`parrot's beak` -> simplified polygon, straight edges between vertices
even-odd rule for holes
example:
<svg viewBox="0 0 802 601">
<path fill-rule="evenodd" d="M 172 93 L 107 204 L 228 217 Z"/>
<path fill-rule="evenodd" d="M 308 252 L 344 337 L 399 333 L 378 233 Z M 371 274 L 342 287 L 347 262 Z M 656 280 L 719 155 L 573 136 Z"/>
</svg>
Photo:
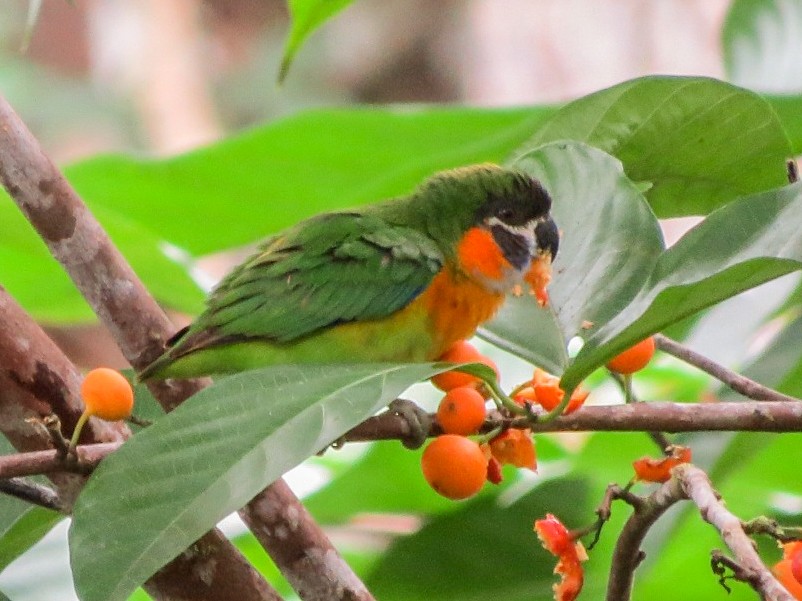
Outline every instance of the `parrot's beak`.
<svg viewBox="0 0 802 601">
<path fill-rule="evenodd" d="M 542 257 L 547 256 L 552 262 L 556 257 L 559 245 L 559 231 L 557 225 L 551 217 L 546 217 L 538 222 L 535 228 L 536 250 L 536 257 Z"/>
</svg>

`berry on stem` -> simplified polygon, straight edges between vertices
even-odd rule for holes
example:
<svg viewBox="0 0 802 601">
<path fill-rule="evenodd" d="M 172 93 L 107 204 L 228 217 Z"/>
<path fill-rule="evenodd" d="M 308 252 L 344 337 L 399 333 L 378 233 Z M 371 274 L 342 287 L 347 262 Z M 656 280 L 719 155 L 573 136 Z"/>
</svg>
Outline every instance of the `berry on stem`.
<svg viewBox="0 0 802 601">
<path fill-rule="evenodd" d="M 445 433 L 467 435 L 476 433 L 485 421 L 486 415 L 485 399 L 476 389 L 470 386 L 463 386 L 452 389 L 444 396 L 439 405 L 436 416 L 437 421 Z"/>
<path fill-rule="evenodd" d="M 75 447 L 79 438 L 81 430 L 90 416 L 95 416 L 107 421 L 118 421 L 129 417 L 133 408 L 134 396 L 130 383 L 120 372 L 109 368 L 96 368 L 87 373 L 81 386 L 81 393 L 85 408 L 76 425 L 70 444 L 71 449 Z"/>
<path fill-rule="evenodd" d="M 641 370 L 647 365 L 653 356 L 655 351 L 655 344 L 654 337 L 650 336 L 616 356 L 611 361 L 607 363 L 607 367 L 612 371 L 625 375 L 631 374 Z"/>
<path fill-rule="evenodd" d="M 487 477 L 488 460 L 477 443 L 465 437 L 451 434 L 445 434 L 434 439 L 424 450 L 421 460 L 421 466 L 425 479 L 436 492 L 449 499 L 458 500 L 469 498 L 480 491 Z"/>
</svg>

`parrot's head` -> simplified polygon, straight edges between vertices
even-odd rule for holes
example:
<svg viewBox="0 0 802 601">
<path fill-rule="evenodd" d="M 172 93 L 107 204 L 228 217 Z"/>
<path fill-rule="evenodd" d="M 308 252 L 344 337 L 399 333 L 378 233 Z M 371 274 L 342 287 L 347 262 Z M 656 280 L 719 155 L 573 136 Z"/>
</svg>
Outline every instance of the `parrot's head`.
<svg viewBox="0 0 802 601">
<path fill-rule="evenodd" d="M 447 242 L 445 250 L 463 270 L 494 290 L 505 291 L 520 283 L 534 265 L 549 265 L 556 255 L 559 245 L 559 231 L 550 214 L 552 202 L 548 193 L 536 179 L 522 172 L 485 164 L 442 172 L 429 180 L 421 189 L 427 199 L 427 213 L 429 221 L 425 226 L 434 239 Z"/>
<path fill-rule="evenodd" d="M 559 231 L 550 214 L 552 202 L 550 196 L 539 182 L 528 175 L 520 172 L 499 169 L 490 181 L 491 185 L 485 188 L 485 200 L 476 211 L 473 226 L 488 231 L 508 263 L 522 271 L 535 259 L 548 259 L 550 263 L 556 256 L 559 245 Z"/>
</svg>

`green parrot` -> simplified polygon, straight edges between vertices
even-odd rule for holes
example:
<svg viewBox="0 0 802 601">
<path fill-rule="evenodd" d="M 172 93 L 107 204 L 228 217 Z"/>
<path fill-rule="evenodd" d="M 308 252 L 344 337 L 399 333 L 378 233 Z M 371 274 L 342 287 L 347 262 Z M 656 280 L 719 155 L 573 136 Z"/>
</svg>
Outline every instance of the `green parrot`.
<svg viewBox="0 0 802 601">
<path fill-rule="evenodd" d="M 408 195 L 355 210 L 324 213 L 306 220 L 264 241 L 256 253 L 231 271 L 210 294 L 206 309 L 196 321 L 173 336 L 165 353 L 140 372 L 140 380 L 193 377 L 235 372 L 273 364 L 371 362 L 414 362 L 435 360 L 457 341 L 471 337 L 479 325 L 493 316 L 509 292 L 519 292 L 528 282 L 541 300 L 559 241 L 558 229 L 550 216 L 551 198 L 538 181 L 519 171 L 484 164 L 437 173 Z"/>
</svg>

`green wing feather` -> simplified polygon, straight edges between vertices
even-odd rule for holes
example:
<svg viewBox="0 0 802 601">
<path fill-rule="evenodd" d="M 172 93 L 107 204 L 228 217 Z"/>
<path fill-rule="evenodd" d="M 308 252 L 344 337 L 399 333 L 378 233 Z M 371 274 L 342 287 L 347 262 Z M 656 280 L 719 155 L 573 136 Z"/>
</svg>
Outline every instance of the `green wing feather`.
<svg viewBox="0 0 802 601">
<path fill-rule="evenodd" d="M 265 242 L 257 253 L 223 279 L 208 300 L 208 308 L 181 338 L 170 354 L 175 357 L 197 349 L 244 339 L 259 339 L 282 343 L 294 341 L 336 324 L 356 321 L 379 319 L 402 309 L 423 291 L 443 265 L 443 255 L 433 240 L 417 230 L 388 223 L 377 215 L 353 213 L 330 213 L 313 218 Z"/>
</svg>

